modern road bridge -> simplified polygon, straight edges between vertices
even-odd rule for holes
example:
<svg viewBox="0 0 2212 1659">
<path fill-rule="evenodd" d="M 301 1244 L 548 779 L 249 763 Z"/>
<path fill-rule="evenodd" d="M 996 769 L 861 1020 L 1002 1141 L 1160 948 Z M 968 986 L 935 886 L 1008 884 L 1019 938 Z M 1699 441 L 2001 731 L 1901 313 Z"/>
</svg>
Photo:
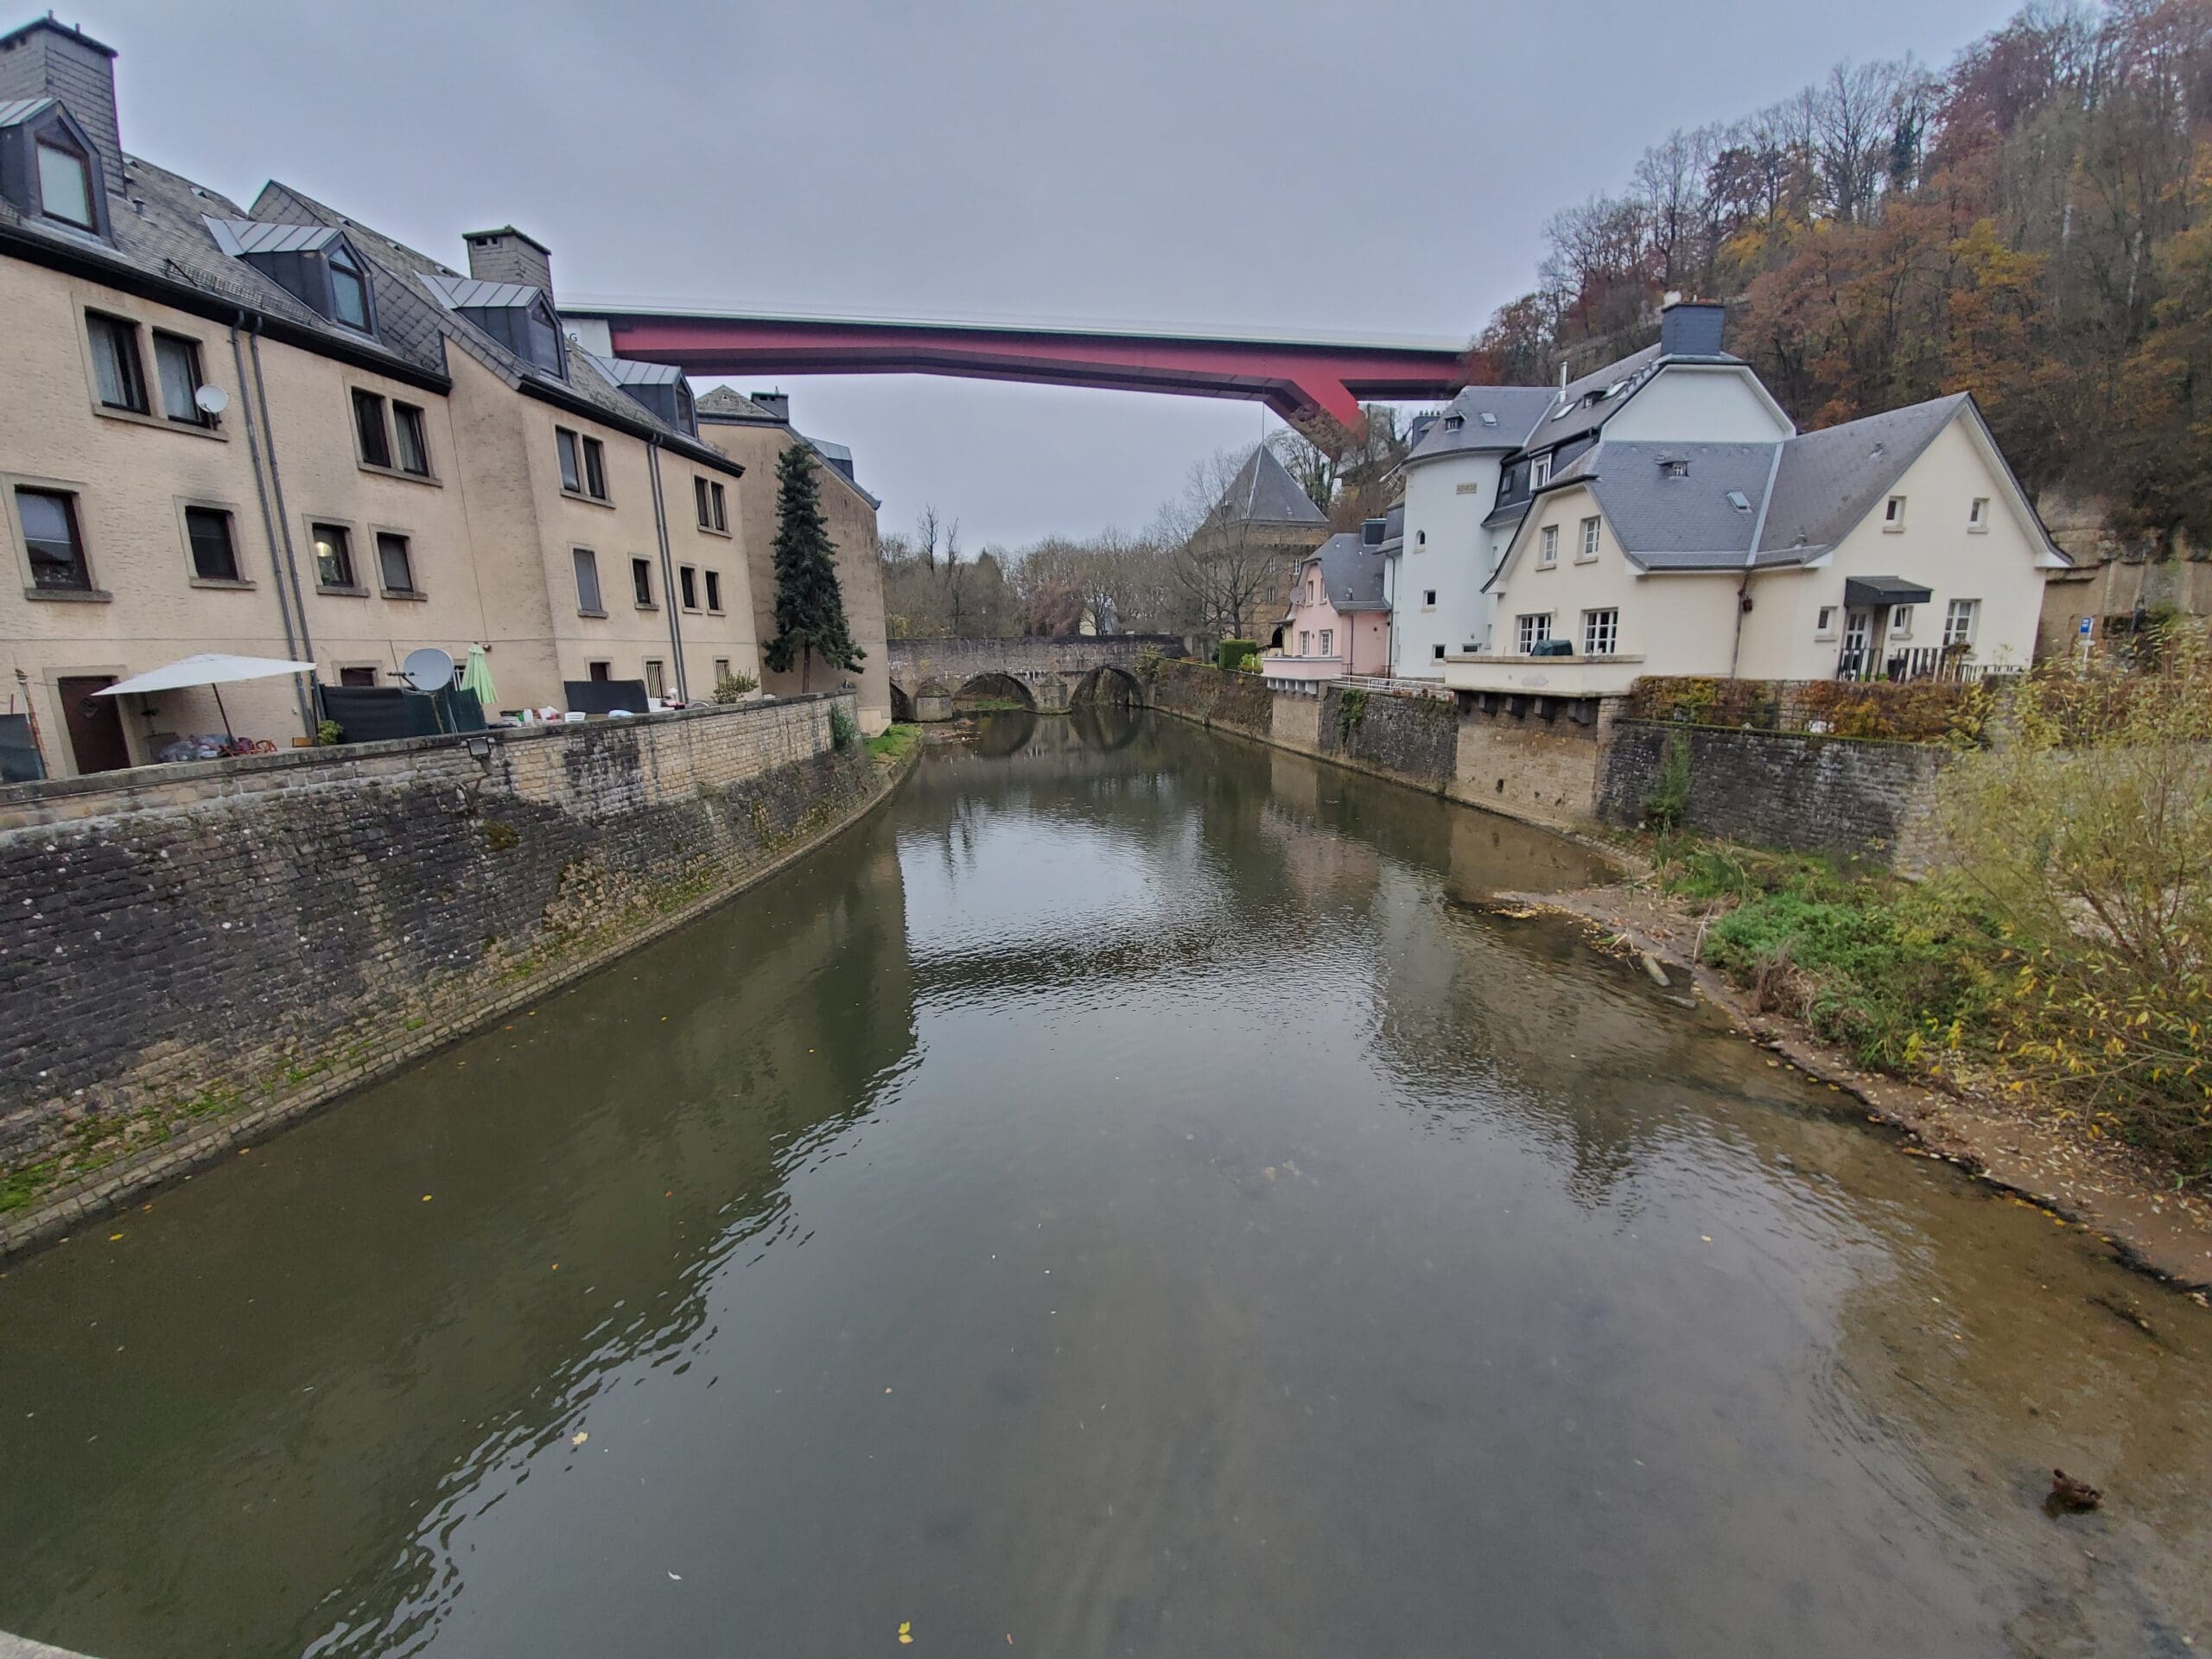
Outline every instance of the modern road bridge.
<svg viewBox="0 0 2212 1659">
<path fill-rule="evenodd" d="M 1174 329 L 839 317 L 644 308 L 583 302 L 562 305 L 563 320 L 593 348 L 609 355 L 671 365 L 701 376 L 917 373 L 1262 401 L 1286 421 L 1303 427 L 1323 414 L 1350 427 L 1358 423 L 1360 401 L 1441 398 L 1463 383 L 1468 345 L 1465 340 L 1405 339 L 1341 340 Z"/>
</svg>

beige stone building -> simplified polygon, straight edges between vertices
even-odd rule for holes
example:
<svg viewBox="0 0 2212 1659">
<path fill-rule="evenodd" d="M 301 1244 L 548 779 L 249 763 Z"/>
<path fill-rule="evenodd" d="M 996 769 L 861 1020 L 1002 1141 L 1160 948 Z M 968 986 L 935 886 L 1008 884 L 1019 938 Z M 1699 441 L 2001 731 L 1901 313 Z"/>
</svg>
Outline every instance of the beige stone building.
<svg viewBox="0 0 2212 1659">
<path fill-rule="evenodd" d="M 879 554 L 878 500 L 857 482 L 849 449 L 803 436 L 791 424 L 788 399 L 779 393 L 759 392 L 749 397 L 724 386 L 699 395 L 696 411 L 702 435 L 746 469 L 747 485 L 741 493 L 744 542 L 755 563 L 753 597 L 755 636 L 764 645 L 775 636 L 772 546 L 777 525 L 776 465 L 785 448 L 804 443 L 816 452 L 823 512 L 836 553 L 838 580 L 850 632 L 866 653 L 861 670 L 849 676 L 815 670 L 817 691 L 849 678 L 857 690 L 861 723 L 871 733 L 881 730 L 891 719 L 885 612 Z M 780 695 L 801 690 L 799 669 L 776 675 L 763 670 L 764 689 Z"/>
<path fill-rule="evenodd" d="M 47 773 L 63 776 L 150 761 L 173 735 L 232 730 L 283 745 L 315 732 L 316 686 L 391 684 L 411 650 L 486 648 L 501 709 L 568 706 L 569 681 L 641 681 L 649 696 L 704 699 L 724 673 L 759 676 L 761 619 L 770 615 L 775 443 L 703 442 L 690 389 L 677 369 L 593 354 L 563 326 L 546 249 L 510 226 L 467 235 L 465 272 L 403 245 L 296 189 L 272 181 L 248 207 L 123 151 L 110 48 L 46 18 L 0 37 L 0 312 L 10 319 L 0 419 L 0 540 L 17 580 L 0 585 L 0 751 L 33 739 Z M 866 578 L 847 582 L 855 632 L 869 652 L 873 702 L 887 711 L 872 500 L 828 467 L 831 520 Z M 313 662 L 315 673 L 226 686 L 131 697 L 96 697 L 103 686 L 205 651 Z"/>
</svg>

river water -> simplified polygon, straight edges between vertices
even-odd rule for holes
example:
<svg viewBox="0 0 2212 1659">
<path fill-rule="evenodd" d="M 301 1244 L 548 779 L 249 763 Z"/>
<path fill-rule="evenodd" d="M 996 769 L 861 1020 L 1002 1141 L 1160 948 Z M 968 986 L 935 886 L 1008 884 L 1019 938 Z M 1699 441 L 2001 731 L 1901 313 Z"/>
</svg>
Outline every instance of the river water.
<svg viewBox="0 0 2212 1659">
<path fill-rule="evenodd" d="M 894 803 L 796 868 L 609 972 L 0 1275 L 0 1627 L 112 1659 L 205 1655 L 842 1655 L 913 1652 L 1206 1656 L 2183 1654 L 2212 1648 L 2212 1315 L 2110 1263 L 2091 1238 L 1924 1159 L 1556 923 L 1486 915 L 1484 893 L 1586 880 L 1583 855 L 1518 825 L 1185 726 L 1109 709 L 1071 721 L 994 718 L 971 748 L 933 751 Z M 2037 1505 L 2056 1464 L 2106 1489 L 2100 1513 L 2053 1519 Z"/>
</svg>

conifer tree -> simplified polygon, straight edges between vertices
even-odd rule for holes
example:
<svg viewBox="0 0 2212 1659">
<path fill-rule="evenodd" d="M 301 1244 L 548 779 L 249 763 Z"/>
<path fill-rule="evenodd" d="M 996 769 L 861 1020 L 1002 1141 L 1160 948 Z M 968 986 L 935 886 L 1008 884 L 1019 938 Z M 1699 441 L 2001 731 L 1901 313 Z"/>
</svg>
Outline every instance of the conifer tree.
<svg viewBox="0 0 2212 1659">
<path fill-rule="evenodd" d="M 787 671 L 796 660 L 802 668 L 802 692 L 810 690 L 810 664 L 817 657 L 832 668 L 855 671 L 865 657 L 850 638 L 834 559 L 836 549 L 829 536 L 821 505 L 813 453 L 804 442 L 792 442 L 778 460 L 778 528 L 773 548 L 776 634 L 763 652 L 766 666 L 776 672 Z"/>
</svg>

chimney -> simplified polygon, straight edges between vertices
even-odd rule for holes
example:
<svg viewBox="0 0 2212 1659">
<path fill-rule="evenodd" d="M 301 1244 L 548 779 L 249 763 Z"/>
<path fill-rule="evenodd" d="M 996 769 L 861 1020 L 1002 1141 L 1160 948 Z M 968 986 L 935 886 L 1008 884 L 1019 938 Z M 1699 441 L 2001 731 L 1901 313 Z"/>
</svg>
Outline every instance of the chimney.
<svg viewBox="0 0 2212 1659">
<path fill-rule="evenodd" d="M 52 97 L 62 105 L 89 135 L 99 162 L 106 190 L 119 195 L 124 191 L 124 162 L 120 146 L 113 73 L 114 50 L 48 16 L 0 36 L 0 100 Z"/>
<path fill-rule="evenodd" d="M 550 251 L 544 245 L 510 225 L 465 234 L 470 276 L 479 281 L 512 283 L 538 288 L 550 299 L 554 292 L 550 275 Z"/>
<path fill-rule="evenodd" d="M 1372 518 L 1363 520 L 1361 526 L 1361 542 L 1363 548 L 1370 550 L 1379 548 L 1387 537 L 1388 518 Z"/>
<path fill-rule="evenodd" d="M 760 405 L 778 420 L 788 424 L 790 420 L 789 406 L 790 401 L 789 396 L 780 391 L 756 391 L 749 394 L 752 401 Z"/>
<path fill-rule="evenodd" d="M 1725 309 L 1720 302 L 1689 300 L 1671 294 L 1661 312 L 1661 352 L 1664 357 L 1707 357 L 1721 354 Z"/>
</svg>

